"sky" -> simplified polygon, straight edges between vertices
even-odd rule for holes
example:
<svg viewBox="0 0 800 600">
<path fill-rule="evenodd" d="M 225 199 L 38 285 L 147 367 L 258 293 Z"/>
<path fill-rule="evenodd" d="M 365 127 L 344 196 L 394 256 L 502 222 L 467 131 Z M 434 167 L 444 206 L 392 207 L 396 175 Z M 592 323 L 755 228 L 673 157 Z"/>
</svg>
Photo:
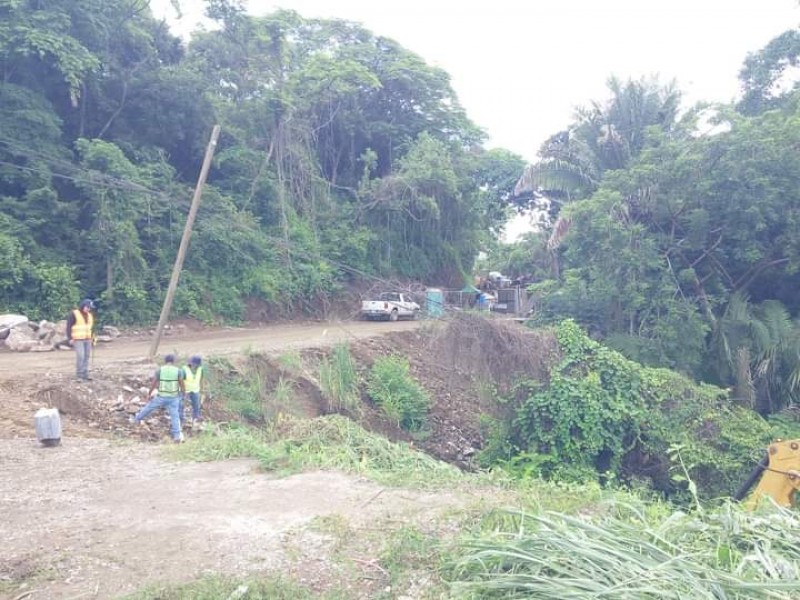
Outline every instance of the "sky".
<svg viewBox="0 0 800 600">
<path fill-rule="evenodd" d="M 286 0 L 279 2 L 248 0 L 246 4 L 251 14 L 265 14 L 279 7 L 293 9 L 305 17 L 339 18 L 359 22 L 378 35 L 388 36 L 450 74 L 454 89 L 471 119 L 489 134 L 489 146 L 508 148 L 532 162 L 543 140 L 568 125 L 577 106 L 605 97 L 605 82 L 611 74 L 624 78 L 657 74 L 664 82 L 675 79 L 688 105 L 698 101 L 731 101 L 738 93 L 737 74 L 748 52 L 756 51 L 781 32 L 800 24 L 799 0 L 508 0 L 393 0 Z M 169 0 L 152 0 L 153 13 L 168 19 L 176 32 L 186 36 L 199 24 L 204 6 L 203 0 L 179 0 L 184 17 L 177 21 Z"/>
<path fill-rule="evenodd" d="M 778 34 L 800 24 L 800 0 L 791 0 L 311 0 L 245 0 L 250 14 L 265 14 L 280 7 L 294 10 L 306 18 L 338 18 L 359 22 L 375 34 L 389 37 L 450 74 L 453 86 L 469 117 L 489 134 L 488 146 L 507 148 L 532 163 L 544 139 L 568 126 L 577 107 L 606 97 L 606 80 L 612 75 L 624 78 L 657 75 L 664 83 L 674 79 L 684 95 L 685 107 L 700 101 L 727 102 L 736 99 L 739 90 L 737 74 L 748 53 L 757 51 Z M 186 37 L 202 22 L 203 0 L 179 0 L 183 16 L 178 20 L 169 0 L 152 0 L 153 13 L 168 20 L 176 33 Z"/>
</svg>

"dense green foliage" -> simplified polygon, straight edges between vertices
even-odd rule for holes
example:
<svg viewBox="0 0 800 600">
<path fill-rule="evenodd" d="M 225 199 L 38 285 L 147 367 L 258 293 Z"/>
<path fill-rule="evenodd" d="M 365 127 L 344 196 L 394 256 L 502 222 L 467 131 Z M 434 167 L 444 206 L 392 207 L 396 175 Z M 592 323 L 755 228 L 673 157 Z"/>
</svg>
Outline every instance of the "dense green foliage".
<svg viewBox="0 0 800 600">
<path fill-rule="evenodd" d="M 695 482 L 702 497 L 714 497 L 732 494 L 759 458 L 759 453 L 775 435 L 774 429 L 755 412 L 732 403 L 724 390 L 706 384 L 697 384 L 669 370 L 644 367 L 591 339 L 573 322 L 567 321 L 558 326 L 557 335 L 563 358 L 553 369 L 548 387 L 540 390 L 536 384 L 524 384 L 517 390 L 518 408 L 512 422 L 498 429 L 483 458 L 489 463 L 499 462 L 513 474 L 583 481 L 601 477 L 630 484 L 645 483 L 650 487 L 673 496 L 686 491 L 686 476 Z"/>
<path fill-rule="evenodd" d="M 186 45 L 151 15 L 147 0 L 28 1 L 0 0 L 0 245 L 7 259 L 0 268 L 0 312 L 21 311 L 37 317 L 57 318 L 82 295 L 99 298 L 103 315 L 121 322 L 148 322 L 157 316 L 188 209 L 189 200 L 212 124 L 220 123 L 222 135 L 196 224 L 173 311 L 208 321 L 243 319 L 250 298 L 273 314 L 317 311 L 357 273 L 393 277 L 404 276 L 460 284 L 490 232 L 503 222 L 510 195 L 524 162 L 510 152 L 483 149 L 484 134 L 464 115 L 446 74 L 394 42 L 346 21 L 305 19 L 288 10 L 251 18 L 232 0 L 209 0 L 206 11 L 219 27 L 196 33 Z"/>
<path fill-rule="evenodd" d="M 379 357 L 371 368 L 368 376 L 367 387 L 368 392 L 373 401 L 399 426 L 410 431 L 417 431 L 425 427 L 430 403 L 430 399 L 427 393 L 411 375 L 408 360 L 397 356 Z"/>
<path fill-rule="evenodd" d="M 791 75 L 798 58 L 798 31 L 789 31 L 747 59 L 741 74 L 744 98 L 738 106 L 694 107 L 679 117 L 676 90 L 654 80 L 610 81 L 610 98 L 579 112 L 569 129 L 554 136 L 541 148 L 539 161 L 529 167 L 517 186 L 518 200 L 545 201 L 550 219 L 543 231 L 502 252 L 510 274 L 533 274 L 534 320 L 539 323 L 553 323 L 570 316 L 624 355 L 648 365 L 666 367 L 733 390 L 734 398 L 766 415 L 800 400 L 800 329 L 795 321 L 799 313 L 800 165 L 796 149 L 800 136 L 800 94 L 793 89 Z"/>
</svg>

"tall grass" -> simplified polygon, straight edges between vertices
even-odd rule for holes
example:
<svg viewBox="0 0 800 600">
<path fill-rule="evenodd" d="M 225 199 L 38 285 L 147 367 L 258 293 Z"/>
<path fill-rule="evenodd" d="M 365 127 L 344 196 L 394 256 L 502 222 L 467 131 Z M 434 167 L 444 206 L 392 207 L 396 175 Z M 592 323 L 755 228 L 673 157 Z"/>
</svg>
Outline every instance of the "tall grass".
<svg viewBox="0 0 800 600">
<path fill-rule="evenodd" d="M 407 485 L 424 488 L 440 488 L 464 481 L 467 476 L 452 465 L 439 461 L 402 443 L 394 443 L 381 436 L 367 431 L 348 418 L 338 415 L 331 415 L 314 419 L 280 418 L 270 430 L 261 431 L 241 426 L 221 427 L 216 430 L 207 431 L 178 446 L 170 446 L 167 451 L 178 459 L 205 461 L 231 458 L 250 457 L 260 460 L 264 468 L 285 474 L 314 469 L 328 469 L 363 475 L 375 481 L 389 485 Z"/>
<path fill-rule="evenodd" d="M 226 359 L 215 359 L 212 375 L 209 379 L 209 388 L 220 403 L 228 412 L 251 424 L 262 425 L 271 421 L 280 415 L 291 413 L 294 408 L 293 398 L 297 383 L 291 372 L 287 372 L 273 365 L 270 358 L 262 353 L 253 353 L 249 354 L 246 364 L 237 367 Z M 277 361 L 282 365 L 291 365 L 301 367 L 298 355 L 282 355 L 285 362 Z"/>
<path fill-rule="evenodd" d="M 273 389 L 270 394 L 270 401 L 271 409 L 275 416 L 289 414 L 292 407 L 292 398 L 296 385 L 295 381 L 280 376 Z"/>
<path fill-rule="evenodd" d="M 303 361 L 299 352 L 295 350 L 291 350 L 281 354 L 277 357 L 277 361 L 281 368 L 291 373 L 297 374 L 303 372 Z"/>
<path fill-rule="evenodd" d="M 509 513 L 512 518 L 506 531 L 480 537 L 465 544 L 460 558 L 451 565 L 450 575 L 454 591 L 467 598 L 530 598 L 576 600 L 602 599 L 681 600 L 743 600 L 800 598 L 800 549 L 796 536 L 800 520 L 794 512 L 776 508 L 767 513 L 752 514 L 730 503 L 711 512 L 690 514 L 675 512 L 664 518 L 633 505 L 617 504 L 595 518 L 550 512 L 538 514 Z"/>
<path fill-rule="evenodd" d="M 330 357 L 323 360 L 320 366 L 319 377 L 320 387 L 323 397 L 327 400 L 330 411 L 347 411 L 353 413 L 358 413 L 360 408 L 360 398 L 358 377 L 355 362 L 352 358 L 348 344 L 343 342 L 333 346 Z"/>
</svg>

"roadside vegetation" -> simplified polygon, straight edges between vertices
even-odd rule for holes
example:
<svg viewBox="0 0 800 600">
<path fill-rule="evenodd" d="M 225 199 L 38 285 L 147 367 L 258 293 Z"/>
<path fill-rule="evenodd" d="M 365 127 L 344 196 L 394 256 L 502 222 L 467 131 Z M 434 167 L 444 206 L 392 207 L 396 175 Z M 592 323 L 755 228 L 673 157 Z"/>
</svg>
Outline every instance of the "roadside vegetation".
<svg viewBox="0 0 800 600">
<path fill-rule="evenodd" d="M 407 443 L 393 442 L 341 413 L 309 418 L 280 414 L 266 421 L 219 424 L 183 445 L 168 448 L 173 457 L 190 460 L 217 460 L 236 457 L 255 457 L 265 471 L 281 476 L 308 470 L 331 469 L 363 476 L 382 484 L 464 495 L 465 503 L 416 523 L 383 522 L 378 528 L 359 527 L 336 517 L 317 520 L 311 528 L 330 539 L 330 560 L 336 566 L 337 578 L 312 588 L 319 597 L 336 598 L 353 594 L 346 582 L 363 581 L 362 598 L 531 598 L 683 598 L 790 599 L 800 593 L 800 558 L 792 532 L 800 525 L 795 512 L 766 504 L 752 512 L 725 498 L 741 481 L 759 452 L 775 435 L 796 433 L 798 425 L 789 419 L 768 421 L 746 408 L 728 402 L 725 390 L 696 384 L 672 372 L 642 366 L 590 339 L 573 321 L 550 330 L 558 349 L 544 382 L 524 381 L 508 388 L 513 394 L 496 398 L 507 420 L 494 419 L 481 459 L 484 469 L 468 473 L 428 456 Z M 381 394 L 400 388 L 401 398 L 419 388 L 405 361 L 396 356 L 377 358 L 369 369 L 356 362 L 348 348 L 342 345 L 316 361 L 328 365 L 335 380 L 337 365 L 352 375 L 357 396 L 383 410 Z M 261 598 L 260 582 L 215 579 L 167 590 L 171 594 L 248 590 L 244 598 Z M 431 332 L 431 343 L 452 342 L 452 331 Z M 295 372 L 310 372 L 304 358 L 291 359 Z M 280 584 L 293 591 L 291 578 Z M 453 322 L 453 331 L 460 331 L 464 324 Z M 311 589 L 300 586 L 297 598 Z"/>
<path fill-rule="evenodd" d="M 391 356 L 377 359 L 369 372 L 367 388 L 370 397 L 384 412 L 387 416 L 400 427 L 409 431 L 418 432 L 425 427 L 430 401 L 428 394 L 410 374 L 408 361 L 398 356 Z"/>
<path fill-rule="evenodd" d="M 333 469 L 365 476 L 379 483 L 390 485 L 411 485 L 417 487 L 441 488 L 465 480 L 466 475 L 455 467 L 437 460 L 404 444 L 392 442 L 383 436 L 368 431 L 347 417 L 333 415 L 310 419 L 287 417 L 276 420 L 268 430 L 262 431 L 239 425 L 230 425 L 207 433 L 185 444 L 169 449 L 170 453 L 179 458 L 193 460 L 219 460 L 228 458 L 251 457 L 259 460 L 264 469 L 285 475 L 313 469 Z"/>
<path fill-rule="evenodd" d="M 507 150 L 485 148 L 487 137 L 465 114 L 445 72 L 394 42 L 350 22 L 304 18 L 288 9 L 252 17 L 234 0 L 207 2 L 207 16 L 215 24 L 184 43 L 153 18 L 147 2 L 50 0 L 0 3 L 0 165 L 0 308 L 38 318 L 60 319 L 80 296 L 98 299 L 100 321 L 140 325 L 157 320 L 209 129 L 218 122 L 223 129 L 172 312 L 216 324 L 330 313 L 335 301 L 370 280 L 434 283 L 459 289 L 473 280 L 478 255 L 486 255 L 483 267 L 526 279 L 532 302 L 527 334 L 466 313 L 430 340 L 433 369 L 451 375 L 459 394 L 435 394 L 416 378 L 412 358 L 392 354 L 361 365 L 344 343 L 310 361 L 291 352 L 276 360 L 249 352 L 242 362 L 209 358 L 213 425 L 185 445 L 168 450 L 182 460 L 252 457 L 271 473 L 333 468 L 389 485 L 483 493 L 475 505 L 421 524 L 385 523 L 379 533 L 333 525 L 326 532 L 339 540 L 342 579 L 315 588 L 292 579 L 207 580 L 143 592 L 139 598 L 352 597 L 344 575 L 363 581 L 369 598 L 423 597 L 656 598 L 800 598 L 796 513 L 767 506 L 752 514 L 727 501 L 772 438 L 800 438 L 796 415 L 800 392 L 800 85 L 790 75 L 800 56 L 800 32 L 792 28 L 746 58 L 740 73 L 742 95 L 737 104 L 682 106 L 679 88 L 653 79 L 608 79 L 608 98 L 577 109 L 573 122 L 547 139 L 532 165 Z M 452 461 L 473 470 L 468 473 L 418 450 L 448 426 L 441 406 L 470 422 L 452 438 Z M 515 244 L 501 244 L 497 235 L 513 210 L 538 210 L 542 226 Z M 369 544 L 371 555 L 357 558 L 355 543 Z"/>
<path fill-rule="evenodd" d="M 330 591 L 320 593 L 285 578 L 237 580 L 219 577 L 210 577 L 189 584 L 166 586 L 152 586 L 138 593 L 125 597 L 125 600 L 184 600 L 188 598 L 195 600 L 218 600 L 222 599 L 235 600 L 345 600 L 349 597 L 344 591 Z"/>
</svg>

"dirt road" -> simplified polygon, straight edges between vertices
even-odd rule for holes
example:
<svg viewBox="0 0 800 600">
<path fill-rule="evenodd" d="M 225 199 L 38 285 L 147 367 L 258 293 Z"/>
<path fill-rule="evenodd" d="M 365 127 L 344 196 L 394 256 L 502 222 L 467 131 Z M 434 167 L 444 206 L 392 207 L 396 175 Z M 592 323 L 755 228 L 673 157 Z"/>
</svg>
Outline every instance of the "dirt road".
<svg viewBox="0 0 800 600">
<path fill-rule="evenodd" d="M 228 355 L 248 350 L 255 351 L 280 351 L 295 348 L 318 347 L 350 339 L 358 339 L 378 335 L 392 331 L 404 331 L 418 327 L 422 324 L 416 321 L 388 322 L 371 322 L 344 321 L 338 322 L 303 324 L 292 323 L 260 328 L 228 328 L 162 337 L 159 354 L 174 352 L 186 356 L 197 353 L 205 355 Z M 74 354 L 69 351 L 58 351 L 42 353 L 14 353 L 6 351 L 0 353 L 0 379 L 12 379 L 22 375 L 42 374 L 54 372 L 70 373 L 74 368 Z M 152 340 L 148 337 L 130 339 L 122 338 L 110 343 L 98 345 L 95 349 L 94 366 L 99 367 L 108 366 L 121 362 L 150 362 L 147 358 Z"/>
<path fill-rule="evenodd" d="M 329 472 L 314 472 L 278 479 L 259 471 L 256 461 L 240 460 L 190 464 L 165 461 L 158 446 L 74 439 L 57 448 L 42 448 L 33 440 L 0 440 L 0 598 L 35 600 L 85 598 L 100 599 L 115 598 L 158 582 L 183 582 L 211 573 L 241 576 L 249 574 L 294 574 L 313 587 L 329 585 L 331 553 L 336 540 L 309 527 L 315 518 L 332 517 L 353 527 L 378 527 L 391 517 L 393 523 L 430 518 L 440 509 L 456 506 L 465 500 L 455 495 L 383 488 L 360 478 Z M 354 580 L 353 598 L 365 597 L 357 590 L 365 583 Z"/>
<path fill-rule="evenodd" d="M 66 441 L 58 448 L 42 448 L 31 436 L 31 415 L 42 402 L 42 385 L 56 390 L 68 385 L 70 398 L 88 402 L 119 387 L 119 373 L 148 372 L 150 338 L 124 337 L 98 347 L 94 361 L 95 383 L 87 385 L 73 383 L 74 356 L 73 352 L 25 353 L 0 352 L 0 541 L 0 598 L 50 599 L 115 598 L 158 582 L 179 583 L 211 573 L 234 575 L 290 575 L 312 587 L 330 585 L 334 540 L 309 526 L 315 519 L 331 517 L 354 526 L 393 527 L 429 517 L 438 510 L 460 504 L 454 495 L 385 489 L 362 479 L 337 473 L 307 473 L 279 480 L 258 470 L 255 461 L 227 461 L 199 464 L 174 463 L 163 458 L 161 445 L 93 438 L 104 434 L 74 410 L 64 410 Z M 415 329 L 421 322 L 380 323 L 344 322 L 281 325 L 262 328 L 189 331 L 163 338 L 159 353 L 228 355 L 249 351 L 279 352 Z M 352 598 L 366 597 L 355 589 Z M 103 392 L 102 383 L 112 386 Z"/>
</svg>

